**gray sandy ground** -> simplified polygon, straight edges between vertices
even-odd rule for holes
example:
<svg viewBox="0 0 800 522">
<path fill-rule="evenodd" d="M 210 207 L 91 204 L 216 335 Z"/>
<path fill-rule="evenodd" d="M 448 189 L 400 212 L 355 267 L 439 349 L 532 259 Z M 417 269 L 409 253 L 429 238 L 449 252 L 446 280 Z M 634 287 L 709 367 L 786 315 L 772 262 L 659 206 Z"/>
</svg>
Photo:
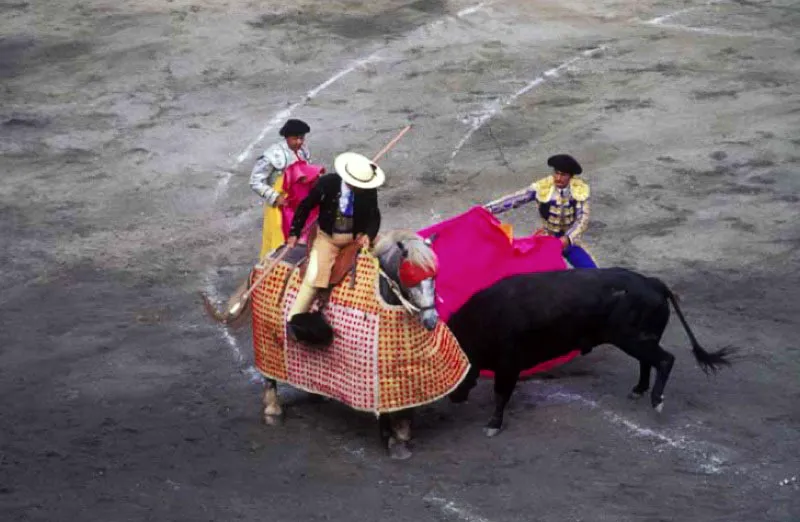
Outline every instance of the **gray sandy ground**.
<svg viewBox="0 0 800 522">
<path fill-rule="evenodd" d="M 469 1 L 269 2 L 55 0 L 0 2 L 0 397 L 0 519 L 5 521 L 118 520 L 220 520 L 713 521 L 800 521 L 800 376 L 798 271 L 800 178 L 800 6 L 791 1 L 496 1 L 469 12 Z M 374 418 L 286 389 L 287 422 L 277 430 L 259 423 L 259 386 L 247 370 L 251 356 L 248 328 L 226 334 L 203 315 L 195 292 L 213 287 L 223 296 L 243 278 L 258 252 L 261 208 L 246 183 L 254 154 L 238 159 L 272 118 L 297 102 L 292 114 L 312 123 L 311 152 L 327 166 L 345 148 L 372 154 L 408 121 L 416 126 L 382 162 L 390 177 L 381 197 L 387 228 L 421 227 L 523 186 L 546 172 L 546 156 L 566 151 L 581 159 L 594 192 L 593 220 L 587 239 L 602 264 L 632 267 L 664 279 L 682 296 L 684 309 L 706 347 L 740 346 L 743 358 L 711 380 L 696 369 L 682 330 L 671 325 L 664 342 L 678 358 L 662 416 L 624 397 L 636 379 L 637 365 L 617 349 L 604 348 L 518 387 L 503 434 L 490 441 L 479 430 L 489 413 L 492 387 L 484 381 L 461 408 L 444 401 L 422 409 L 415 427 L 415 457 L 403 463 L 387 461 L 378 444 Z M 507 217 L 522 235 L 531 230 L 536 214 L 524 208 Z M 367 56 L 362 64 L 304 101 L 308 92 Z M 273 127 L 255 151 L 278 138 Z"/>
</svg>

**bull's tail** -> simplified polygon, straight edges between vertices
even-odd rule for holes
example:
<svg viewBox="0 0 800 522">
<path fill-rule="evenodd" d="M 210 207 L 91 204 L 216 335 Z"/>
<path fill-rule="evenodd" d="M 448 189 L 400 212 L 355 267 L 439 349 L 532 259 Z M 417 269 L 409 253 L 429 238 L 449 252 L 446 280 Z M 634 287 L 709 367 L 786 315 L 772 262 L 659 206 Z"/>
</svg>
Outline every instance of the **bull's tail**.
<svg viewBox="0 0 800 522">
<path fill-rule="evenodd" d="M 715 372 L 723 365 L 730 366 L 729 356 L 733 354 L 734 349 L 729 347 L 712 352 L 706 351 L 697 340 L 692 331 L 681 310 L 675 295 L 663 281 L 655 278 L 650 278 L 670 301 L 691 342 L 692 348 L 692 352 L 700 367 L 704 373 Z"/>
</svg>

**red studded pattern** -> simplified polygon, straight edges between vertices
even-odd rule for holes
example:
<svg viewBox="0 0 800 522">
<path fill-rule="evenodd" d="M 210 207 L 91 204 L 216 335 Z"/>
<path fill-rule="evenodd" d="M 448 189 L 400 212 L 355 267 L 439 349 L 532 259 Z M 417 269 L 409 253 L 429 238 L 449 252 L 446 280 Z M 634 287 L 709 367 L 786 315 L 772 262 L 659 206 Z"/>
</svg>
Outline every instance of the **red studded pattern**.
<svg viewBox="0 0 800 522">
<path fill-rule="evenodd" d="M 379 268 L 377 258 L 363 253 L 358 259 L 355 285 L 351 288 L 352 275 L 348 275 L 332 292 L 324 313 L 334 330 L 334 344 L 325 348 L 311 348 L 287 340 L 285 334 L 286 318 L 300 286 L 299 273 L 291 266 L 281 262 L 252 294 L 255 365 L 265 375 L 296 387 L 333 398 L 357 410 L 381 413 L 423 405 L 443 397 L 461 382 L 469 368 L 468 360 L 446 325 L 442 322 L 431 332 L 425 330 L 417 318 L 401 307 L 388 305 L 379 297 L 378 282 Z M 253 277 L 257 278 L 261 272 L 258 268 Z"/>
</svg>

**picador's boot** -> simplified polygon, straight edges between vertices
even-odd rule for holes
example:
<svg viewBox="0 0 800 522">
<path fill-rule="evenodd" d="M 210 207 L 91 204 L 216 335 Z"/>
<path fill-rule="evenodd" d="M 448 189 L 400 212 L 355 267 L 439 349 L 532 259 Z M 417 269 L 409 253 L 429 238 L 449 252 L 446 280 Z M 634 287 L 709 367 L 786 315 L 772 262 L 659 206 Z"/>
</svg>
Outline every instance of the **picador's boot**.
<svg viewBox="0 0 800 522">
<path fill-rule="evenodd" d="M 317 289 L 303 281 L 300 287 L 297 297 L 290 311 L 286 334 L 292 339 L 312 346 L 327 346 L 333 341 L 333 330 L 327 323 L 321 312 L 308 313 L 317 294 Z"/>
</svg>

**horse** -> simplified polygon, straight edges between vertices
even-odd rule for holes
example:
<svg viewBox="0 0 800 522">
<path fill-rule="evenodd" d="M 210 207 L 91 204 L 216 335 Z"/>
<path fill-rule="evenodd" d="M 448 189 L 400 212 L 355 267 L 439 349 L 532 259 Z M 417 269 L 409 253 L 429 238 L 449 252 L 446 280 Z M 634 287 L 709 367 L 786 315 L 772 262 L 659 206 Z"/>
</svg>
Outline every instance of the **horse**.
<svg viewBox="0 0 800 522">
<path fill-rule="evenodd" d="M 437 268 L 437 258 L 431 247 L 432 238 L 424 239 L 412 231 L 402 230 L 393 230 L 380 235 L 371 251 L 372 255 L 376 257 L 380 268 L 379 283 L 380 296 L 388 305 L 405 307 L 407 312 L 416 316 L 425 330 L 433 331 L 440 322 L 435 306 L 436 293 L 435 280 Z M 413 408 L 378 415 L 379 436 L 390 457 L 394 459 L 406 459 L 412 456 L 409 446 Z M 276 379 L 266 378 L 263 395 L 263 416 L 265 424 L 278 426 L 283 420 L 284 412 L 279 399 Z M 465 370 L 467 357 L 463 357 Z"/>
<path fill-rule="evenodd" d="M 656 379 L 651 394 L 651 405 L 659 414 L 663 408 L 663 395 L 675 358 L 659 344 L 669 319 L 671 302 L 690 341 L 692 352 L 702 371 L 708 374 L 729 363 L 730 347 L 709 353 L 698 343 L 685 318 L 672 291 L 663 281 L 624 268 L 596 268 L 520 274 L 508 277 L 475 294 L 448 319 L 448 326 L 469 358 L 471 366 L 466 378 L 448 397 L 454 404 L 466 401 L 481 369 L 494 370 L 495 410 L 485 428 L 485 434 L 492 437 L 501 431 L 505 408 L 515 388 L 520 371 L 577 349 L 585 354 L 596 346 L 607 343 L 615 346 L 639 361 L 641 377 L 629 395 L 639 399 L 650 388 L 651 368 L 656 370 Z"/>
</svg>

